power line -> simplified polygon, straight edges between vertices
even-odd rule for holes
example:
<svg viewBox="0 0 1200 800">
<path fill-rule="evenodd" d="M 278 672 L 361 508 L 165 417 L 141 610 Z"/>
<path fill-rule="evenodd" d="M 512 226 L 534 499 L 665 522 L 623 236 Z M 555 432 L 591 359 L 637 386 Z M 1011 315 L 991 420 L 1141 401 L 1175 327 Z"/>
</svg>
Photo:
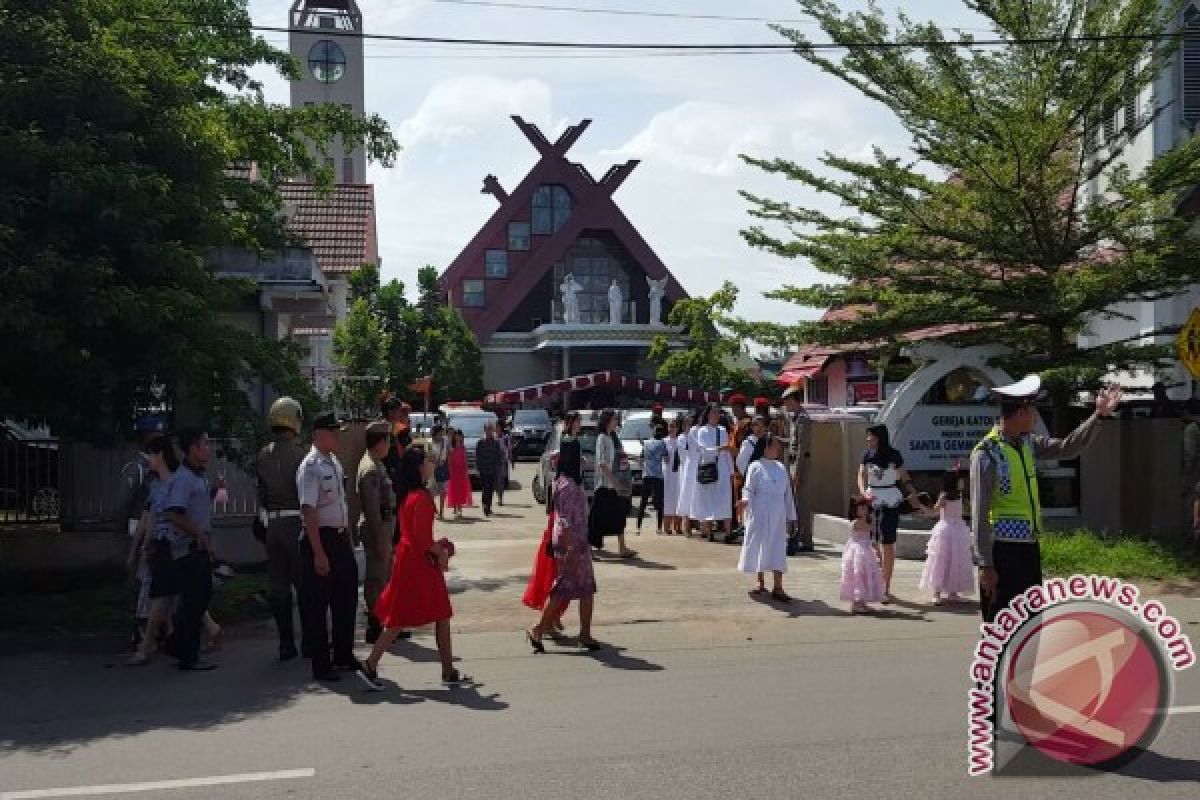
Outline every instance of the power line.
<svg viewBox="0 0 1200 800">
<path fill-rule="evenodd" d="M 816 24 L 813 20 L 750 16 L 739 16 L 625 9 L 609 9 L 553 5 L 533 3 L 501 2 L 497 0 L 431 0 L 436 3 L 469 6 L 501 8 L 521 10 L 541 11 L 637 17 L 644 17 L 712 21 L 770 23 L 782 23 L 806 25 Z"/>
<path fill-rule="evenodd" d="M 971 38 L 894 41 L 867 41 L 844 44 L 836 42 L 784 43 L 775 42 L 727 43 L 577 42 L 553 40 L 514 40 L 380 34 L 338 31 L 339 36 L 366 40 L 449 45 L 455 46 L 480 45 L 501 48 L 643 52 L 647 51 L 676 52 L 702 51 L 713 52 L 780 52 L 895 49 L 969 48 L 1096 43 L 1114 41 L 1150 42 L 1174 38 L 1174 34 L 1118 34 L 976 39 Z M 267 33 L 292 33 L 293 29 L 276 26 L 255 25 L 135 16 L 131 19 L 166 24 L 232 30 L 248 30 Z"/>
</svg>

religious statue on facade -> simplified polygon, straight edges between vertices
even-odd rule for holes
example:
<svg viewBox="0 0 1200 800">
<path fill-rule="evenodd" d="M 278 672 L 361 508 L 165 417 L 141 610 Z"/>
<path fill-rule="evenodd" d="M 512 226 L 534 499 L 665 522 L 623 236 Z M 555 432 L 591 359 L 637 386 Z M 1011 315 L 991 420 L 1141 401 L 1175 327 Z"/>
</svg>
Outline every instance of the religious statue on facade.
<svg viewBox="0 0 1200 800">
<path fill-rule="evenodd" d="M 623 299 L 621 290 L 615 278 L 610 287 L 608 295 L 609 299 L 609 321 L 611 325 L 619 325 L 623 323 L 622 305 Z"/>
<path fill-rule="evenodd" d="M 560 287 L 564 312 L 564 324 L 578 324 L 580 320 L 578 294 L 584 287 L 575 281 L 573 273 L 567 273 Z"/>
<path fill-rule="evenodd" d="M 668 279 L 653 280 L 648 278 L 647 281 L 649 288 L 649 306 L 650 312 L 648 325 L 658 325 L 662 324 L 662 302 L 664 297 Z"/>
</svg>

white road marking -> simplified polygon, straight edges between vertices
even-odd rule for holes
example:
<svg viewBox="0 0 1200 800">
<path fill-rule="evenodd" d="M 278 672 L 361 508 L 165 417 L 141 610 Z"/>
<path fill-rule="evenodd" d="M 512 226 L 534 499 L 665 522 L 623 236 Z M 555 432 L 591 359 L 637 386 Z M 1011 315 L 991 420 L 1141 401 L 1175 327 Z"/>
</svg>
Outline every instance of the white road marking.
<svg viewBox="0 0 1200 800">
<path fill-rule="evenodd" d="M 77 797 L 201 787 L 315 777 L 316 771 L 312 768 L 252 773 L 185 779 L 135 783 L 0 792 L 0 800 L 36 800 L 41 798 Z"/>
<path fill-rule="evenodd" d="M 1200 705 L 1193 706 L 1185 706 L 1173 707 L 1167 710 L 1169 715 L 1192 714 L 1200 713 Z M 0 800 L 4 800 L 1 797 Z"/>
</svg>

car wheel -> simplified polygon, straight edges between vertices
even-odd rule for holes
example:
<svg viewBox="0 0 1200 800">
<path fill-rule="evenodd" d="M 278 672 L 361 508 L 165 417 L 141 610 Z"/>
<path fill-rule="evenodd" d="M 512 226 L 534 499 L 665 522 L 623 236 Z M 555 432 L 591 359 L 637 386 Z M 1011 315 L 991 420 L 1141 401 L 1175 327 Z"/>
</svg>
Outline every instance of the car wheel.
<svg viewBox="0 0 1200 800">
<path fill-rule="evenodd" d="M 50 519 L 57 519 L 59 515 L 60 503 L 58 490 L 48 487 L 36 491 L 31 501 L 31 511 L 35 517 Z"/>
</svg>

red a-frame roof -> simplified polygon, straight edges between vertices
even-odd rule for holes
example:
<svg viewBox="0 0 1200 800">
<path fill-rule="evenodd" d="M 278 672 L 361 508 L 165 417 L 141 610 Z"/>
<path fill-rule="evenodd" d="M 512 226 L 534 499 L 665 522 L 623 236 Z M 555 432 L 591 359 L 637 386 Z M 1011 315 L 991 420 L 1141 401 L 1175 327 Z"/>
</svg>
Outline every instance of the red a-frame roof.
<svg viewBox="0 0 1200 800">
<path fill-rule="evenodd" d="M 613 200 L 613 194 L 638 165 L 636 160 L 611 167 L 599 181 L 581 164 L 570 162 L 565 155 L 592 122 L 588 119 L 570 127 L 552 144 L 537 127 L 514 115 L 513 120 L 542 157 L 511 194 L 505 191 L 493 175 L 485 178 L 483 192 L 493 194 L 501 202 L 498 209 L 441 276 L 441 286 L 450 294 L 455 305 L 461 305 L 463 280 L 487 280 L 486 308 L 460 308 L 463 317 L 481 342 L 486 342 L 512 312 L 564 256 L 567 250 L 585 231 L 606 231 L 613 235 L 650 279 L 668 278 L 666 298 L 674 302 L 688 295 Z M 572 212 L 568 221 L 554 234 L 533 236 L 528 257 L 511 269 L 506 279 L 485 279 L 485 250 L 506 239 L 508 222 L 529 222 L 534 191 L 541 185 L 564 185 L 572 196 Z"/>
</svg>

